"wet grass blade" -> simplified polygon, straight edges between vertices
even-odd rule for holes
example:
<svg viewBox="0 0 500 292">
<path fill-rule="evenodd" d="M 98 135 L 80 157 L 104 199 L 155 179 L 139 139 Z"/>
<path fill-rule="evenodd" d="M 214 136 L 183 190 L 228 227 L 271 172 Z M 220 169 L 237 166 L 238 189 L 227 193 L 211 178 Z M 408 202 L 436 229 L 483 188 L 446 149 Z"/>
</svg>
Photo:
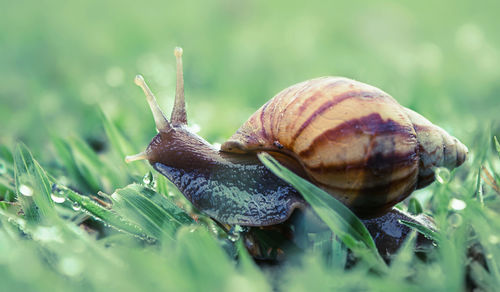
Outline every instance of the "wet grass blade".
<svg viewBox="0 0 500 292">
<path fill-rule="evenodd" d="M 436 232 L 420 224 L 413 222 L 405 220 L 400 220 L 401 224 L 405 225 L 417 231 L 423 235 L 427 238 L 434 241 L 434 242 L 439 243 L 440 241 L 439 233 Z"/>
<path fill-rule="evenodd" d="M 14 157 L 15 181 L 17 198 L 21 205 L 26 218 L 28 222 L 34 223 L 50 219 L 58 218 L 58 216 L 54 207 L 54 203 L 51 198 L 51 185 L 45 172 L 34 159 L 27 147 L 23 144 L 18 144 L 15 150 Z"/>
<path fill-rule="evenodd" d="M 259 158 L 263 164 L 271 170 L 277 176 L 290 184 L 300 192 L 304 198 L 312 207 L 318 215 L 344 244 L 359 256 L 363 257 L 372 264 L 376 265 L 385 270 L 386 266 L 377 251 L 374 241 L 366 228 L 356 215 L 350 211 L 347 207 L 327 193 L 284 167 L 270 155 L 266 153 L 260 153 Z"/>
<path fill-rule="evenodd" d="M 132 184 L 122 189 L 117 189 L 111 196 L 113 203 L 113 209 L 120 215 L 131 220 L 138 225 L 145 231 L 147 235 L 159 239 L 165 237 L 173 239 L 176 231 L 180 226 L 195 222 L 185 212 L 163 196 L 148 188 L 137 184 Z"/>
<path fill-rule="evenodd" d="M 65 197 L 73 203 L 74 208 L 81 209 L 86 213 L 112 227 L 119 231 L 123 231 L 130 234 L 141 237 L 143 236 L 144 232 L 140 227 L 134 224 L 128 220 L 120 216 L 115 212 L 111 209 L 106 208 L 90 198 L 82 195 L 62 185 L 58 185 L 58 189 L 63 192 Z"/>
<path fill-rule="evenodd" d="M 422 213 L 423 211 L 422 204 L 421 206 L 420 201 L 417 200 L 419 199 L 414 198 L 410 198 L 408 206 L 408 211 L 410 214 L 417 215 Z"/>
</svg>

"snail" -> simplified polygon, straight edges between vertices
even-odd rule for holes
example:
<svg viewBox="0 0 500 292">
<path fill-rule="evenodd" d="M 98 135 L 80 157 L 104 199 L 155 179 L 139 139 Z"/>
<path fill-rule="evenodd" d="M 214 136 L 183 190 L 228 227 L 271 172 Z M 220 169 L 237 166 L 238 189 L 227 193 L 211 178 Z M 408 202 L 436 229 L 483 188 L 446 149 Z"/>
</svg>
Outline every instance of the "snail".
<svg viewBox="0 0 500 292">
<path fill-rule="evenodd" d="M 407 197 L 416 189 L 425 187 L 434 180 L 434 168 L 439 167 L 456 168 L 464 162 L 468 151 L 465 145 L 417 113 L 402 106 L 388 94 L 375 87 L 343 77 L 322 77 L 295 84 L 281 91 L 259 109 L 218 149 L 188 129 L 184 97 L 184 87 L 182 63 L 182 48 L 176 48 L 177 78 L 175 101 L 170 120 L 166 118 L 159 107 L 153 94 L 141 75 L 136 76 L 135 83 L 143 89 L 152 112 L 158 132 L 144 152 L 126 157 L 127 162 L 145 159 L 159 172 L 170 180 L 195 207 L 220 223 L 247 226 L 266 226 L 278 224 L 287 220 L 295 209 L 303 209 L 308 205 L 297 191 L 269 171 L 258 159 L 257 153 L 265 151 L 298 175 L 310 181 L 342 202 L 361 218 L 377 218 L 394 212 L 393 206 Z"/>
</svg>

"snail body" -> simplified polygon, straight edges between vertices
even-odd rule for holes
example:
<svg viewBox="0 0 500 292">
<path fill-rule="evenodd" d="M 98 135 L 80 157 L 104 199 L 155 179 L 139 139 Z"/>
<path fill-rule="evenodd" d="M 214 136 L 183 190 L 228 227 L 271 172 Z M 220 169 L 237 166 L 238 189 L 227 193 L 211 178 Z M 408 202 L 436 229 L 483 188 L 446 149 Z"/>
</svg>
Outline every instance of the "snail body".
<svg viewBox="0 0 500 292">
<path fill-rule="evenodd" d="M 304 206 L 304 202 L 296 190 L 278 178 L 262 165 L 255 155 L 245 155 L 221 152 L 197 135 L 190 133 L 186 127 L 179 127 L 173 126 L 173 130 L 167 133 L 160 132 L 153 140 L 148 148 L 149 154 L 148 158 L 152 166 L 171 181 L 196 208 L 220 222 L 231 225 L 236 224 L 250 226 L 274 225 L 287 219 L 295 208 Z"/>
<path fill-rule="evenodd" d="M 154 168 L 173 182 L 195 207 L 222 223 L 255 226 L 273 225 L 285 221 L 296 208 L 304 208 L 306 204 L 297 191 L 276 176 L 260 163 L 256 154 L 263 151 L 267 152 L 295 173 L 312 182 L 338 199 L 360 216 L 371 217 L 386 213 L 396 204 L 408 196 L 416 189 L 430 184 L 434 179 L 434 167 L 456 168 L 465 160 L 467 148 L 455 138 L 420 115 L 400 105 L 388 94 L 372 86 L 346 78 L 338 77 L 323 77 L 296 84 L 280 92 L 254 113 L 220 149 L 216 149 L 202 138 L 188 130 L 183 91 L 181 49 L 177 48 L 175 52 L 177 59 L 177 87 L 175 103 L 170 122 L 161 112 L 154 97 L 141 76 L 136 77 L 136 83 L 144 90 L 153 113 L 158 133 L 143 153 L 127 157 L 127 161 L 147 159 Z"/>
</svg>

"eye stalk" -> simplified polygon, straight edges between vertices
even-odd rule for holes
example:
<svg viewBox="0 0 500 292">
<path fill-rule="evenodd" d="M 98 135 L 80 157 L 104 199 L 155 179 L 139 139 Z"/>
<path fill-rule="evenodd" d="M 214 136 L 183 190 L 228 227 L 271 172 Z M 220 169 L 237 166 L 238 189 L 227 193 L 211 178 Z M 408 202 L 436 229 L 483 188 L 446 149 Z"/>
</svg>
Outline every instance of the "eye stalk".
<svg viewBox="0 0 500 292">
<path fill-rule="evenodd" d="M 125 157 L 125 162 L 128 163 L 135 161 L 141 160 L 145 160 L 148 159 L 148 155 L 146 151 L 133 155 L 130 155 Z"/>
<path fill-rule="evenodd" d="M 174 53 L 176 60 L 177 71 L 176 91 L 174 106 L 171 116 L 171 121 L 170 123 L 160 108 L 153 93 L 149 88 L 142 75 L 137 75 L 134 80 L 135 84 L 141 87 L 146 97 L 154 118 L 157 130 L 161 133 L 167 133 L 173 130 L 172 125 L 187 125 L 187 116 L 185 108 L 183 71 L 182 64 L 182 56 L 183 50 L 179 47 L 175 47 Z M 128 163 L 133 161 L 147 159 L 149 158 L 148 153 L 145 151 L 138 154 L 128 156 L 124 159 Z"/>
<path fill-rule="evenodd" d="M 156 127 L 159 132 L 168 132 L 171 130 L 171 126 L 167 119 L 161 110 L 158 104 L 154 95 L 146 83 L 142 75 L 137 75 L 134 80 L 135 84 L 142 88 L 146 96 L 148 103 L 150 107 L 155 121 Z"/>
<path fill-rule="evenodd" d="M 187 116 L 185 108 L 184 87 L 183 73 L 182 56 L 183 50 L 179 47 L 175 47 L 174 54 L 176 58 L 177 75 L 176 80 L 177 78 L 176 87 L 176 93 L 174 107 L 171 116 L 171 121 L 175 126 L 176 124 L 183 125 L 187 125 Z"/>
</svg>

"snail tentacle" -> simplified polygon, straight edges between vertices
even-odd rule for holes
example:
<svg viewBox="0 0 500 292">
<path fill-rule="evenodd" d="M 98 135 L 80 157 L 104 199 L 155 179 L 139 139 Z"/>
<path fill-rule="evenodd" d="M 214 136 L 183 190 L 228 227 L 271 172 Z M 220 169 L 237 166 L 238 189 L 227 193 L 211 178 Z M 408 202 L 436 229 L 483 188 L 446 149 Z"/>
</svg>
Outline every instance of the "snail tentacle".
<svg viewBox="0 0 500 292">
<path fill-rule="evenodd" d="M 157 130 L 160 132 L 169 132 L 172 128 L 170 124 L 160 108 L 153 93 L 149 88 L 142 75 L 137 75 L 134 80 L 135 84 L 142 88 L 147 99 L 149 105 L 153 114 Z"/>
<path fill-rule="evenodd" d="M 185 107 L 184 88 L 183 70 L 182 59 L 182 55 L 183 51 L 181 47 L 176 47 L 174 52 L 176 59 L 176 71 L 177 69 L 176 78 L 176 93 L 175 97 L 174 106 L 171 116 L 171 122 L 174 124 L 183 125 L 187 125 L 187 116 Z"/>
<path fill-rule="evenodd" d="M 149 158 L 147 151 L 145 151 L 138 153 L 138 154 L 126 156 L 125 158 L 125 162 L 128 163 L 139 160 L 145 160 Z"/>
</svg>

